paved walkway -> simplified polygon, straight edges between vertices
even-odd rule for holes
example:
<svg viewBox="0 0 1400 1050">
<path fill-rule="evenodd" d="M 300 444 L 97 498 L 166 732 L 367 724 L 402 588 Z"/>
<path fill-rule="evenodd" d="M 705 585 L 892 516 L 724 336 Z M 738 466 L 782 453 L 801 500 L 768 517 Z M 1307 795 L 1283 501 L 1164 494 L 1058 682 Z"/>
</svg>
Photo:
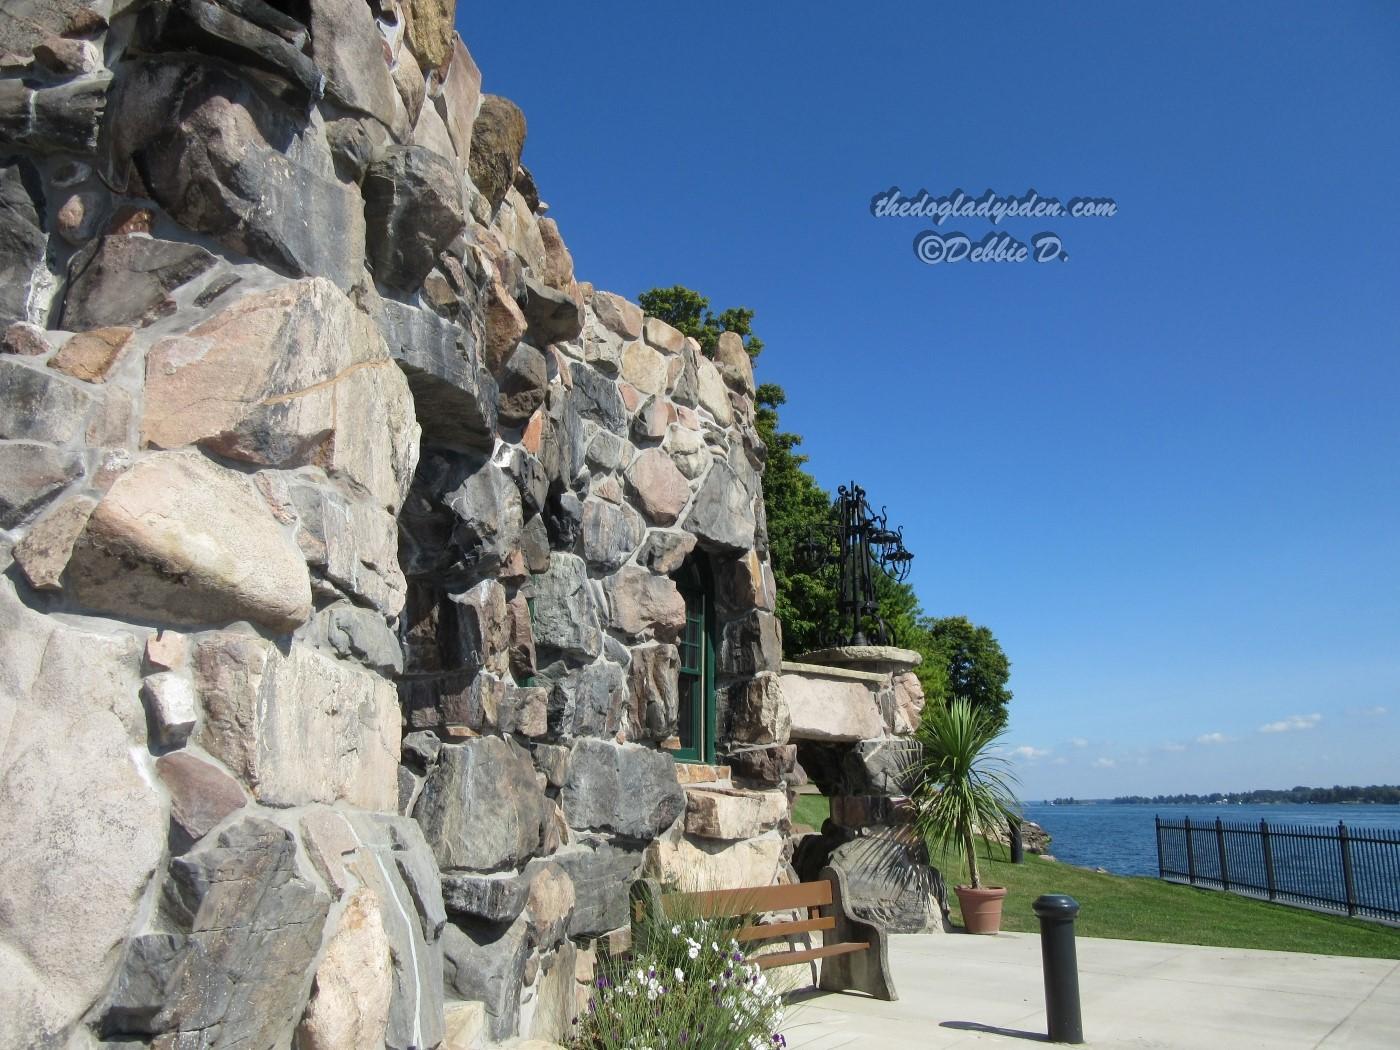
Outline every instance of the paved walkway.
<svg viewBox="0 0 1400 1050">
<path fill-rule="evenodd" d="M 1079 938 L 1078 951 L 1084 1029 L 1088 1046 L 1106 1048 L 1180 1048 L 1184 1050 L 1313 1048 L 1400 1049 L 1400 962 L 1100 939 Z M 1044 996 L 1039 943 L 1037 935 L 1004 933 L 994 937 L 895 935 L 890 948 L 891 968 L 901 999 L 892 1004 L 857 995 L 801 994 L 790 1012 L 787 1036 L 793 1050 L 999 1046 L 1012 1050 L 1028 1041 L 1045 1042 Z"/>
</svg>

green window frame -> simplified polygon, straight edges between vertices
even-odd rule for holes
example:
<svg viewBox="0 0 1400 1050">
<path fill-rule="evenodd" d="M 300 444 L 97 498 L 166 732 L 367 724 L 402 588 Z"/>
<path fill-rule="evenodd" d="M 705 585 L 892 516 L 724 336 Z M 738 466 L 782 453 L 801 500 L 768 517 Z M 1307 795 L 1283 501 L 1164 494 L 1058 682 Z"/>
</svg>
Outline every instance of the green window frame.
<svg viewBox="0 0 1400 1050">
<path fill-rule="evenodd" d="M 708 566 L 702 558 L 692 558 L 683 566 L 676 583 L 685 603 L 686 615 L 684 629 L 678 641 L 680 664 L 678 687 L 678 735 L 681 746 L 672 752 L 675 761 L 713 764 L 716 758 L 717 712 L 715 694 L 715 621 Z"/>
</svg>

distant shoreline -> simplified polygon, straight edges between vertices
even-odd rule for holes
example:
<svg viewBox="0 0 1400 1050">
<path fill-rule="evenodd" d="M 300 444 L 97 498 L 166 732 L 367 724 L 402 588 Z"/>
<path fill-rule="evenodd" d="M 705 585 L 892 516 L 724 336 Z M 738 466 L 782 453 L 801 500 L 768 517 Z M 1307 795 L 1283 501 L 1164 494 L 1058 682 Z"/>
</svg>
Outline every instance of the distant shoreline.
<svg viewBox="0 0 1400 1050">
<path fill-rule="evenodd" d="M 1186 806 L 1288 806 L 1305 805 L 1328 806 L 1391 806 L 1400 807 L 1400 802 L 1363 800 L 1332 802 L 1320 801 L 1257 800 L 1243 801 L 1209 801 L 1203 798 L 1197 801 L 1157 801 L 1150 799 L 1062 799 L 1025 800 L 1028 804 L 1050 806 L 1125 805 Z"/>
<path fill-rule="evenodd" d="M 1071 796 L 1043 800 L 1041 804 L 1058 806 L 1087 804 L 1190 805 L 1321 805 L 1400 804 L 1400 785 L 1372 784 L 1323 787 L 1298 786 L 1282 789 L 1258 789 L 1200 794 L 1182 792 L 1150 796 L 1134 795 L 1095 799 L 1081 799 Z"/>
</svg>

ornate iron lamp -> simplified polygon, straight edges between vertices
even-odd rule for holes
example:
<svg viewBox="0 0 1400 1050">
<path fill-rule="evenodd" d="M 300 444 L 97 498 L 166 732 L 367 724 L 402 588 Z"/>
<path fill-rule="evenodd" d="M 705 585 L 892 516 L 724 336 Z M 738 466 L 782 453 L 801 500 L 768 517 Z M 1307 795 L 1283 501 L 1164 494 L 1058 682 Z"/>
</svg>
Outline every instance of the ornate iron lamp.
<svg viewBox="0 0 1400 1050">
<path fill-rule="evenodd" d="M 862 488 L 853 482 L 848 486 L 840 486 L 831 524 L 813 527 L 798 547 L 799 559 L 814 569 L 825 567 L 833 557 L 839 558 L 838 610 L 843 628 L 849 623 L 849 633 L 841 645 L 890 644 L 889 628 L 879 615 L 874 573 L 876 568 L 899 583 L 907 578 L 914 555 L 903 545 L 902 528 L 890 529 L 885 508 L 877 515 L 873 511 Z"/>
</svg>

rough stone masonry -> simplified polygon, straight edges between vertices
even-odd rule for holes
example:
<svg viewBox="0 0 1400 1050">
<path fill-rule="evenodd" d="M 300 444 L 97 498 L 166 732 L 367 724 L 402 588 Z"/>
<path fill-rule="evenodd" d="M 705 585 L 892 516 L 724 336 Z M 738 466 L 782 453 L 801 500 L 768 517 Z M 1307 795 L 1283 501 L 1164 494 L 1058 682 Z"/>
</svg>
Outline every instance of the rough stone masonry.
<svg viewBox="0 0 1400 1050">
<path fill-rule="evenodd" d="M 627 300 L 576 280 L 568 250 L 522 159 L 526 119 L 512 102 L 486 93 L 446 0 L 7 0 L 0 12 L 0 983 L 0 1046 L 49 1048 L 465 1048 L 511 1036 L 564 1036 L 599 938 L 626 924 L 625 884 L 641 870 L 742 885 L 788 878 L 788 787 L 794 766 L 760 488 L 763 463 L 748 356 L 731 336 L 716 359 Z M 683 602 L 676 580 L 698 568 L 711 582 L 720 766 L 675 764 Z"/>
</svg>

